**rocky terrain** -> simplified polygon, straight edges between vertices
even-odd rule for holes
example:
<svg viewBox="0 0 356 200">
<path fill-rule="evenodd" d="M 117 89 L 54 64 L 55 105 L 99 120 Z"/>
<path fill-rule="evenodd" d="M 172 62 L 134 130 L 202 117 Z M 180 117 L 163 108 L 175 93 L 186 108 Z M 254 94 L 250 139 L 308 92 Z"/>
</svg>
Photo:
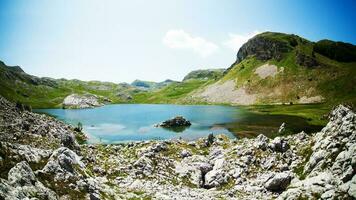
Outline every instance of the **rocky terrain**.
<svg viewBox="0 0 356 200">
<path fill-rule="evenodd" d="M 102 106 L 105 105 L 101 102 L 107 101 L 105 102 L 110 102 L 110 100 L 105 98 L 99 98 L 98 96 L 90 94 L 81 95 L 75 94 L 71 94 L 65 98 L 62 104 L 63 106 L 61 107 L 66 108 L 90 108 Z"/>
<path fill-rule="evenodd" d="M 356 199 L 356 114 L 350 107 L 339 105 L 329 114 L 330 122 L 318 133 L 302 133 L 271 139 L 261 135 L 253 139 L 229 139 L 222 134 L 189 142 L 181 140 L 153 141 L 146 141 L 114 145 L 92 144 L 78 144 L 79 139 L 84 137 L 82 133 L 75 132 L 74 128 L 48 116 L 30 112 L 0 97 L 0 175 L 0 199 L 291 199 Z"/>
</svg>

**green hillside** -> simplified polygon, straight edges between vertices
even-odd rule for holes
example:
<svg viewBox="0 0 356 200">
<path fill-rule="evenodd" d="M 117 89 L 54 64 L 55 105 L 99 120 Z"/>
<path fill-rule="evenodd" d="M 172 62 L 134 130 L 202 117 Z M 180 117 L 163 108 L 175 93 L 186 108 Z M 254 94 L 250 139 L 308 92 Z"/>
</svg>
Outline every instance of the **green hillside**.
<svg viewBox="0 0 356 200">
<path fill-rule="evenodd" d="M 125 101 L 123 93 L 128 95 L 137 92 L 137 89 L 127 84 L 118 84 L 107 82 L 91 81 L 87 82 L 78 80 L 54 79 L 50 78 L 40 78 L 26 74 L 19 66 L 12 67 L 8 66 L 1 62 L 0 63 L 0 94 L 11 101 L 24 103 L 30 105 L 34 108 L 44 108 L 61 107 L 61 104 L 64 98 L 72 93 L 83 94 L 89 93 L 108 98 L 114 103 L 119 103 Z"/>
<path fill-rule="evenodd" d="M 133 103 L 152 103 L 167 104 L 186 103 L 186 104 L 193 103 L 197 103 L 195 102 L 190 102 L 186 100 L 190 93 L 197 89 L 205 86 L 215 81 L 213 80 L 205 80 L 191 79 L 186 81 L 173 83 L 159 90 L 142 92 L 138 93 L 133 96 Z"/>
<path fill-rule="evenodd" d="M 295 35 L 268 32 L 255 36 L 242 46 L 237 55 L 237 61 L 227 71 L 216 86 L 222 85 L 227 81 L 234 81 L 236 89 L 244 89 L 248 95 L 252 95 L 256 98 L 252 104 L 284 104 L 323 103 L 334 104 L 344 102 L 356 103 L 356 77 L 355 46 L 350 44 L 323 41 L 314 43 Z M 205 91 L 197 91 L 196 95 L 198 101 L 201 101 L 198 95 Z M 346 53 L 341 55 L 337 51 L 339 50 Z M 206 98 L 205 101 L 209 102 L 209 98 Z M 349 62 L 340 62 L 343 61 L 347 60 Z"/>
<path fill-rule="evenodd" d="M 88 93 L 97 95 L 101 97 L 110 99 L 113 103 L 170 103 L 191 104 L 195 103 L 253 105 L 299 104 L 322 103 L 318 110 L 323 110 L 339 103 L 346 102 L 356 104 L 356 47 L 351 44 L 326 40 L 322 40 L 318 42 L 312 42 L 293 34 L 266 32 L 256 36 L 243 45 L 238 52 L 236 61 L 229 69 L 201 70 L 192 71 L 180 82 L 168 80 L 160 83 L 137 80 L 131 84 L 73 80 L 44 78 L 40 78 L 26 74 L 20 67 L 10 67 L 0 62 L 0 94 L 12 101 L 19 101 L 37 108 L 61 107 L 61 103 L 66 96 L 73 93 L 84 94 Z M 264 107 L 258 110 L 281 113 L 275 106 Z M 285 112 L 292 113 L 296 110 L 281 109 Z"/>
</svg>

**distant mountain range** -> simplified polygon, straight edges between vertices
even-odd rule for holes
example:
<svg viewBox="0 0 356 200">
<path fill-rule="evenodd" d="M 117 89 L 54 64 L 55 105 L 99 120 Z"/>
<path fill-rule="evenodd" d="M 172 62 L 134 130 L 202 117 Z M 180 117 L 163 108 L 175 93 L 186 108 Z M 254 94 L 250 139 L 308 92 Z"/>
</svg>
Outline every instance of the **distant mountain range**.
<svg viewBox="0 0 356 200">
<path fill-rule="evenodd" d="M 172 103 L 191 104 L 202 103 L 252 105 L 259 104 L 297 104 L 326 102 L 332 104 L 343 102 L 356 103 L 356 46 L 351 44 L 326 40 L 312 42 L 293 34 L 266 32 L 252 38 L 239 49 L 236 61 L 227 69 L 198 70 L 191 72 L 181 81 L 167 80 L 159 83 L 155 82 L 136 80 L 130 84 L 124 83 L 119 84 L 107 82 L 41 78 L 26 74 L 19 66 L 10 67 L 0 61 L 0 94 L 12 101 L 19 101 L 37 108 L 61 107 L 64 98 L 71 94 L 93 94 L 110 100 L 114 103 Z"/>
</svg>

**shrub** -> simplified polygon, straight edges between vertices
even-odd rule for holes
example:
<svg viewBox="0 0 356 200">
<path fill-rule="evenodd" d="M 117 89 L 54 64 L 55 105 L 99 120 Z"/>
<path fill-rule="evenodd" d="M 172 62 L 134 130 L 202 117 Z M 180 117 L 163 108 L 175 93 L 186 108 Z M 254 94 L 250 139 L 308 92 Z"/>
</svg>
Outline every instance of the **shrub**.
<svg viewBox="0 0 356 200">
<path fill-rule="evenodd" d="M 78 122 L 77 127 L 74 128 L 74 131 L 78 132 L 82 132 L 83 127 L 81 122 Z"/>
<path fill-rule="evenodd" d="M 210 146 L 214 141 L 214 137 L 213 133 L 210 133 L 208 136 L 207 141 Z"/>
<path fill-rule="evenodd" d="M 16 102 L 16 107 L 20 112 L 21 110 L 21 112 L 25 110 L 24 105 L 20 102 Z"/>
<path fill-rule="evenodd" d="M 32 107 L 29 105 L 24 105 L 23 108 L 24 106 L 24 110 L 31 112 L 32 112 Z"/>
</svg>

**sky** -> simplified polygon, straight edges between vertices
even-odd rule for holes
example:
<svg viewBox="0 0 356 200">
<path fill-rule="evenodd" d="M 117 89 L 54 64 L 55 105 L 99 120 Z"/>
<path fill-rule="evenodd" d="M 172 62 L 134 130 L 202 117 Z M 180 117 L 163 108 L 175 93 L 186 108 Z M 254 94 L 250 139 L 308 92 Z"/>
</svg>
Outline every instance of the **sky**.
<svg viewBox="0 0 356 200">
<path fill-rule="evenodd" d="M 166 79 L 180 80 L 192 70 L 214 68 L 227 68 L 235 61 L 237 52 L 240 46 L 250 38 L 259 33 L 266 31 L 293 33 L 315 42 L 324 38 L 356 44 L 356 1 L 350 0 L 251 0 L 247 1 L 237 0 L 154 0 L 147 1 L 131 0 L 123 1 L 117 0 L 0 0 L 0 59 L 10 66 L 19 65 L 28 73 L 36 76 L 45 77 L 118 82 L 131 82 L 136 79 L 155 81 L 162 81 Z"/>
</svg>

